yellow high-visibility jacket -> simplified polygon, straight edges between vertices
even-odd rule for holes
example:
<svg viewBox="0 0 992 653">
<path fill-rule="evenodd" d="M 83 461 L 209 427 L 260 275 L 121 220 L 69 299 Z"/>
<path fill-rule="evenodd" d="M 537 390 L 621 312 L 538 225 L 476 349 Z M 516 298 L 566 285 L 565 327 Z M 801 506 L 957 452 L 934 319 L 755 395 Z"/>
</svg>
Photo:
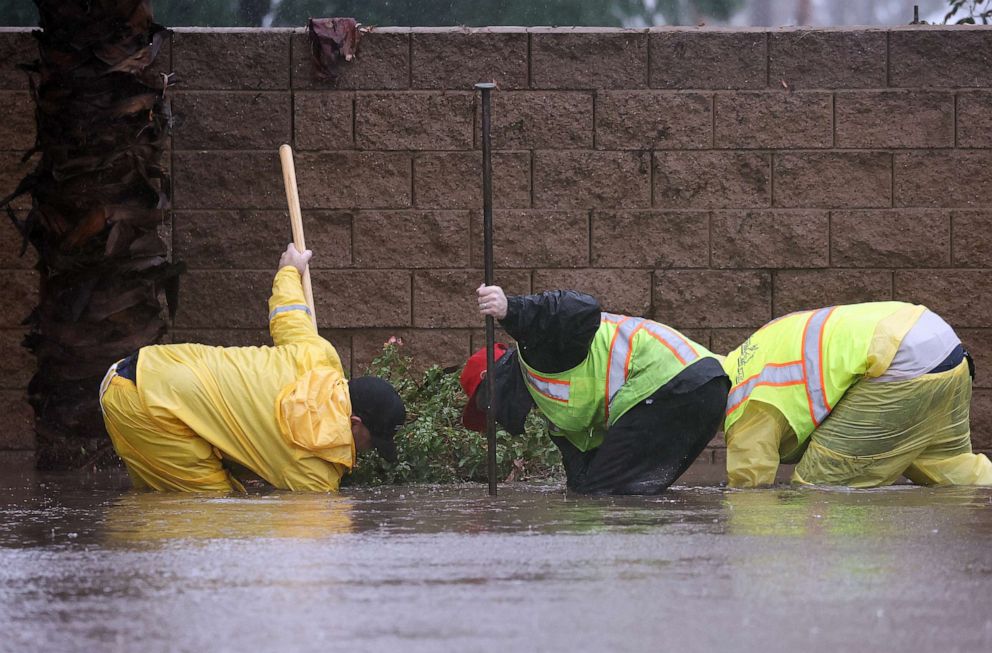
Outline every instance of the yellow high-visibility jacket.
<svg viewBox="0 0 992 653">
<path fill-rule="evenodd" d="M 269 304 L 269 327 L 274 347 L 215 347 L 196 344 L 161 345 L 142 348 L 137 366 L 138 391 L 149 413 L 167 420 L 178 420 L 208 442 L 225 457 L 247 467 L 279 489 L 323 491 L 337 491 L 342 476 L 355 464 L 355 447 L 351 429 L 351 403 L 343 367 L 334 346 L 318 335 L 306 305 L 299 272 L 289 265 L 276 272 Z"/>
<path fill-rule="evenodd" d="M 885 373 L 905 336 L 926 309 L 922 306 L 898 302 L 877 302 L 798 312 L 773 320 L 728 354 L 723 363 L 733 385 L 729 396 L 725 428 L 727 451 L 728 484 L 733 488 L 772 484 L 780 461 L 791 462 L 802 452 L 801 446 L 850 387 L 861 378 L 877 377 Z"/>
</svg>

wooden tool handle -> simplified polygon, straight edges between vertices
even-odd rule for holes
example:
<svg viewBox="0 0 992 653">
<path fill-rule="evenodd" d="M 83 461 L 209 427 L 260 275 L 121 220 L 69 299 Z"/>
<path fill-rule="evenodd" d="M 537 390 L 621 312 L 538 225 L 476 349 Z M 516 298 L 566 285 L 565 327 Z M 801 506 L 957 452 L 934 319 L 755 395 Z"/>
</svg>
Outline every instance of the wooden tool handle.
<svg viewBox="0 0 992 653">
<path fill-rule="evenodd" d="M 298 192 L 292 148 L 287 144 L 282 144 L 279 150 L 289 211 L 294 245 L 300 252 L 304 251 L 306 246 L 299 197 Z M 304 270 L 302 277 L 302 283 L 305 297 L 315 328 L 317 324 L 310 273 L 308 265 Z"/>
</svg>

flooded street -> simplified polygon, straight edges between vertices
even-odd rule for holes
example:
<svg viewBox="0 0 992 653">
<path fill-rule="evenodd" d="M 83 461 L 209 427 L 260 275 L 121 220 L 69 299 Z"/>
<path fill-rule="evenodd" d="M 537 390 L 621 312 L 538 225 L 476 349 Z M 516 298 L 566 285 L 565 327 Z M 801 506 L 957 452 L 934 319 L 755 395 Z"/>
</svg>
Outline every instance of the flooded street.
<svg viewBox="0 0 992 653">
<path fill-rule="evenodd" d="M 534 651 L 944 651 L 992 651 L 992 493 L 989 489 L 900 487 L 862 491 L 776 489 L 746 492 L 685 484 L 657 498 L 588 498 L 565 496 L 559 486 L 513 485 L 491 501 L 481 486 L 350 489 L 338 496 L 271 493 L 242 498 L 132 493 L 121 476 L 50 477 L 25 473 L 6 479 L 0 499 L 0 650 L 5 651 Z"/>
</svg>

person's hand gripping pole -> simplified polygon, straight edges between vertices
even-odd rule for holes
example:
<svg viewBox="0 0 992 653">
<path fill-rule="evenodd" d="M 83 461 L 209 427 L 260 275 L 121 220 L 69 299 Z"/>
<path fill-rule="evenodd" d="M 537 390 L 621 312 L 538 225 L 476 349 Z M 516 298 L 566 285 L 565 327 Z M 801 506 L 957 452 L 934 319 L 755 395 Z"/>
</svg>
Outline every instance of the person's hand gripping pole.
<svg viewBox="0 0 992 653">
<path fill-rule="evenodd" d="M 508 306 L 507 298 L 502 288 L 496 285 L 488 285 L 482 284 L 477 289 L 477 300 L 480 314 L 486 317 L 491 317 L 497 320 L 501 320 L 506 317 Z"/>
</svg>

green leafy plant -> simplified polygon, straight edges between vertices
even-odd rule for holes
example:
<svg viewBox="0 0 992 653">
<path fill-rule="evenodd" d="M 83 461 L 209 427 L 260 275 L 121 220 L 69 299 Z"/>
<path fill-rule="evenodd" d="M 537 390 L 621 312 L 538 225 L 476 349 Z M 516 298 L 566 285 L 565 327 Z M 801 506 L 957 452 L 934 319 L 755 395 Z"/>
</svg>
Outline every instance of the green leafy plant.
<svg viewBox="0 0 992 653">
<path fill-rule="evenodd" d="M 956 20 L 956 24 L 976 24 L 977 20 L 981 20 L 982 24 L 988 24 L 992 23 L 992 0 L 949 0 L 950 8 L 944 19 L 944 23 L 948 24 L 964 7 L 967 15 Z"/>
<path fill-rule="evenodd" d="M 487 447 L 485 435 L 464 428 L 461 424 L 461 411 L 467 399 L 459 384 L 457 371 L 433 366 L 420 375 L 414 374 L 411 359 L 403 353 L 401 343 L 390 340 L 365 373 L 388 379 L 396 388 L 407 406 L 407 423 L 396 435 L 398 462 L 392 466 L 371 452 L 361 454 L 353 473 L 344 479 L 347 485 L 374 485 L 404 483 L 426 483 L 485 482 L 487 473 L 486 457 Z M 554 479 L 564 477 L 558 452 L 548 435 L 546 422 L 534 410 L 528 418 L 525 435 L 513 436 L 501 430 L 497 434 L 497 473 L 499 481 Z"/>
</svg>

